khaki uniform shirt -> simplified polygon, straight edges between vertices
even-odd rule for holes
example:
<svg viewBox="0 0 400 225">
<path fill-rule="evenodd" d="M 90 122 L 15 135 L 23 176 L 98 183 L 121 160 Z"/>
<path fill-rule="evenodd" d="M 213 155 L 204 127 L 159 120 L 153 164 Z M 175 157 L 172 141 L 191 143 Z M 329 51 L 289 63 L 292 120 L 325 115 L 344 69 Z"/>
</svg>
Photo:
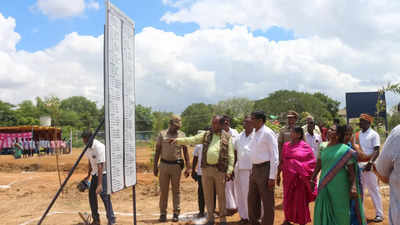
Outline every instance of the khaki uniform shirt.
<svg viewBox="0 0 400 225">
<path fill-rule="evenodd" d="M 185 137 L 185 133 L 179 130 L 177 135 L 172 135 L 168 134 L 168 130 L 164 130 L 160 132 L 157 142 L 161 145 L 161 159 L 163 159 L 169 161 L 175 161 L 181 159 L 182 159 L 182 152 L 183 146 L 169 143 L 168 140 L 170 138 L 181 138 Z"/>
<path fill-rule="evenodd" d="M 278 145 L 279 153 L 281 153 L 282 152 L 283 144 L 289 141 L 291 141 L 291 136 L 290 138 L 291 133 L 291 129 L 287 126 L 286 126 L 280 130 L 278 138 Z"/>
</svg>

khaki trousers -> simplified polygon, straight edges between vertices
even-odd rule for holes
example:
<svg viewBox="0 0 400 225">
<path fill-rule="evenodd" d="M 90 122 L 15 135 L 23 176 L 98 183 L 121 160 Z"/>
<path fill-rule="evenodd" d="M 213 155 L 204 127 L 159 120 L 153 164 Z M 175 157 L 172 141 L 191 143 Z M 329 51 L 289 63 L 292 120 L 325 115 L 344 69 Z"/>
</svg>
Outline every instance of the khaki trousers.
<svg viewBox="0 0 400 225">
<path fill-rule="evenodd" d="M 270 190 L 267 183 L 269 179 L 270 164 L 267 162 L 260 166 L 253 166 L 250 176 L 249 188 L 248 199 L 248 209 L 250 224 L 253 225 L 259 225 L 259 221 L 261 212 L 261 201 L 263 206 L 263 217 L 261 221 L 261 225 L 273 225 L 274 221 L 274 208 L 275 204 L 274 199 L 274 190 Z"/>
<path fill-rule="evenodd" d="M 226 222 L 226 210 L 225 187 L 225 173 L 221 172 L 215 167 L 206 166 L 208 167 L 202 168 L 202 173 L 203 173 L 202 177 L 203 193 L 204 191 L 205 202 L 207 210 L 208 222 L 213 222 L 214 220 L 215 203 L 214 202 L 214 189 L 217 195 L 219 208 L 220 218 L 220 222 Z"/>
<path fill-rule="evenodd" d="M 173 204 L 173 213 L 179 215 L 180 211 L 180 187 L 181 169 L 180 165 L 176 164 L 169 164 L 161 162 L 159 168 L 160 172 L 159 176 L 160 192 L 160 200 L 159 204 L 160 208 L 160 215 L 167 215 L 168 196 L 169 192 L 169 184 L 171 183 L 172 188 Z"/>
</svg>

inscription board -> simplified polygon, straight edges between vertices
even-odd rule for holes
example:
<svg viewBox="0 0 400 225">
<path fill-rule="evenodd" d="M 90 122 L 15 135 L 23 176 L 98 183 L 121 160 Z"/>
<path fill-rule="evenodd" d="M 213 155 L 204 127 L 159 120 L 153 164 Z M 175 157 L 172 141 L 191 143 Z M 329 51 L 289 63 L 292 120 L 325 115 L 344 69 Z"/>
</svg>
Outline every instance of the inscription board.
<svg viewBox="0 0 400 225">
<path fill-rule="evenodd" d="M 107 180 L 107 189 L 108 193 L 116 192 L 128 187 L 136 184 L 136 157 L 135 134 L 135 69 L 134 22 L 121 11 L 109 2 L 107 0 L 106 15 L 106 22 L 104 38 L 104 65 L 105 74 L 104 78 L 105 92 L 105 120 Z"/>
</svg>

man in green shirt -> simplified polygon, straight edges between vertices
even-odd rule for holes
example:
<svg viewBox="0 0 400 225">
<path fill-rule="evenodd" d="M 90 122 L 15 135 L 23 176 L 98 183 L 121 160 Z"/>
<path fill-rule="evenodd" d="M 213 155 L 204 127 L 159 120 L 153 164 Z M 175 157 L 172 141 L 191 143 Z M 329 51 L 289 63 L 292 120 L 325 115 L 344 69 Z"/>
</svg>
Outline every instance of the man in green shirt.
<svg viewBox="0 0 400 225">
<path fill-rule="evenodd" d="M 213 198 L 214 198 L 214 189 L 218 198 L 220 217 L 220 225 L 226 225 L 226 210 L 225 187 L 225 182 L 231 180 L 232 176 L 234 160 L 234 150 L 230 134 L 222 129 L 225 123 L 225 119 L 221 116 L 218 115 L 213 117 L 211 131 L 204 132 L 192 137 L 171 139 L 170 141 L 179 145 L 186 145 L 203 144 L 201 166 L 203 175 L 202 177 L 204 196 L 207 209 L 208 219 L 207 225 L 214 225 L 214 213 L 215 206 Z"/>
</svg>

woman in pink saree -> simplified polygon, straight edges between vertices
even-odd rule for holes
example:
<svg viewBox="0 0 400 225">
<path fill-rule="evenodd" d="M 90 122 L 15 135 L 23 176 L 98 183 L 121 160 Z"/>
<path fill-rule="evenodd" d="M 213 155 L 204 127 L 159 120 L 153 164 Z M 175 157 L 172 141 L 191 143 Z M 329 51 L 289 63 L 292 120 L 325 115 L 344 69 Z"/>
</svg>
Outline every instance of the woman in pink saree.
<svg viewBox="0 0 400 225">
<path fill-rule="evenodd" d="M 312 148 L 307 143 L 303 141 L 304 132 L 301 127 L 295 127 L 291 132 L 291 141 L 284 144 L 282 149 L 281 158 L 282 156 L 280 168 L 283 173 L 283 181 L 284 199 L 283 203 L 285 216 L 285 221 L 282 225 L 289 225 L 292 223 L 303 225 L 311 222 L 309 203 L 315 200 L 316 196 L 316 190 L 311 188 L 309 181 L 314 169 L 316 165 L 316 160 Z M 280 174 L 278 174 L 278 186 L 280 182 Z"/>
</svg>

